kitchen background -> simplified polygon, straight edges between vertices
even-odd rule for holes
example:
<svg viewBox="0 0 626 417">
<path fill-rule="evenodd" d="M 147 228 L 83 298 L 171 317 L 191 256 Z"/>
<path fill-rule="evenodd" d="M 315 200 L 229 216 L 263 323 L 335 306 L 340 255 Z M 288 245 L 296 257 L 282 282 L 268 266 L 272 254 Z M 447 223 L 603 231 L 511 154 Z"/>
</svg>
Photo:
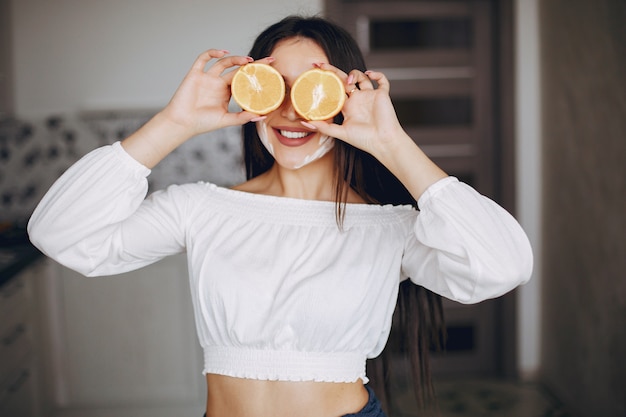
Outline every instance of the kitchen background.
<svg viewBox="0 0 626 417">
<path fill-rule="evenodd" d="M 154 113 L 147 111 L 115 111 L 72 114 L 55 114 L 48 117 L 5 121 L 0 127 L 0 221 L 25 223 L 37 203 L 56 178 L 81 156 L 97 147 L 110 144 L 124 138 L 139 128 Z M 229 128 L 196 137 L 177 149 L 152 171 L 148 181 L 151 192 L 171 184 L 210 179 L 216 184 L 226 186 L 233 185 L 244 180 L 238 128 Z"/>
<path fill-rule="evenodd" d="M 623 388 L 626 384 L 626 224 L 626 80 L 626 28 L 626 4 L 621 0 L 512 0 L 514 24 L 516 215 L 530 236 L 537 257 L 533 281 L 516 291 L 516 364 L 522 396 L 504 397 L 509 403 L 533 401 L 538 383 L 558 406 L 549 410 L 528 408 L 515 416 L 556 415 L 565 407 L 576 416 L 626 416 Z M 244 55 L 257 31 L 286 14 L 323 12 L 325 1 L 285 0 L 211 2 L 204 0 L 0 0 L 0 80 L 2 123 L 0 127 L 0 221 L 23 224 L 46 189 L 74 160 L 95 147 L 124 138 L 166 103 L 198 53 L 209 47 L 225 48 Z M 41 304 L 33 310 L 41 349 L 34 348 L 46 387 L 38 392 L 44 408 L 58 416 L 155 416 L 167 409 L 194 413 L 200 408 L 180 405 L 202 400 L 201 380 L 190 382 L 179 372 L 197 372 L 196 359 L 165 364 L 161 372 L 174 378 L 157 385 L 147 371 L 173 351 L 194 359 L 198 353 L 191 344 L 170 342 L 193 332 L 185 302 L 185 286 L 175 286 L 169 277 L 179 275 L 185 261 L 175 259 L 132 279 L 85 280 L 51 263 L 40 266 L 32 276 L 31 298 Z M 242 180 L 237 129 L 225 130 L 196 138 L 183 146 L 153 171 L 150 188 L 158 189 L 172 183 L 207 179 L 226 186 Z M 452 382 L 442 388 L 452 402 L 473 389 L 484 400 L 505 383 Z M 113 323 L 123 329 L 120 344 L 94 336 L 94 328 L 106 329 Z M 171 326 L 152 330 L 144 316 L 159 317 Z M 166 340 L 165 347 L 144 358 L 149 345 Z M 128 368 L 128 374 L 115 368 L 117 361 Z M 150 287 L 151 301 L 140 298 Z M 100 372 L 100 380 L 89 379 L 92 372 Z"/>
</svg>

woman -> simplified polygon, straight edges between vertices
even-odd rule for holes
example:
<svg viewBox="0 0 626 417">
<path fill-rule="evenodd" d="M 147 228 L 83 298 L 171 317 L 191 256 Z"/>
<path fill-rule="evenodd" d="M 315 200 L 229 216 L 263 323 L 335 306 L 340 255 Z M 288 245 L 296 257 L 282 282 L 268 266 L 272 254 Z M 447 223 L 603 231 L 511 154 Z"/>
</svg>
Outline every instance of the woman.
<svg viewBox="0 0 626 417">
<path fill-rule="evenodd" d="M 207 417 L 384 416 L 378 401 L 366 384 L 365 359 L 378 356 L 386 343 L 400 283 L 407 279 L 438 294 L 467 304 L 499 296 L 529 279 L 533 260 L 527 238 L 516 221 L 498 205 L 446 174 L 426 156 L 400 126 L 389 97 L 389 84 L 383 73 L 366 71 L 356 44 L 345 31 L 321 19 L 290 17 L 268 28 L 257 39 L 249 57 L 229 56 L 222 50 L 208 50 L 198 58 L 168 105 L 144 126 L 122 142 L 93 151 L 81 159 L 56 182 L 34 212 L 28 227 L 32 242 L 45 253 L 69 267 L 90 276 L 119 273 L 145 266 L 169 255 L 186 251 L 198 337 L 204 350 L 207 391 Z M 279 109 L 265 116 L 228 111 L 232 73 L 225 70 L 254 61 L 270 64 L 282 74 L 288 88 L 300 73 L 314 67 L 335 72 L 345 83 L 348 96 L 341 117 L 323 122 L 304 121 L 294 110 L 288 97 Z M 247 181 L 229 190 L 207 183 L 172 186 L 145 199 L 149 170 L 183 142 L 198 134 L 232 125 L 243 125 Z M 417 202 L 420 212 L 408 204 Z"/>
</svg>

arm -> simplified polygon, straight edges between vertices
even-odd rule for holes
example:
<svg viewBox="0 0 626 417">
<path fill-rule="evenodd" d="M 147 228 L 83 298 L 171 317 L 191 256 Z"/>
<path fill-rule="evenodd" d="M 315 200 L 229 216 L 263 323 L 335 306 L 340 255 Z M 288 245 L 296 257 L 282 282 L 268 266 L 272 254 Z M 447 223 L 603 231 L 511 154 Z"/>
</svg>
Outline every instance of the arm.
<svg viewBox="0 0 626 417">
<path fill-rule="evenodd" d="M 342 125 L 325 122 L 305 122 L 309 128 L 315 128 L 328 135 L 342 140 L 371 154 L 390 170 L 403 184 L 417 201 L 429 186 L 446 177 L 446 173 L 427 157 L 424 153 L 403 129 L 398 120 L 389 95 L 389 82 L 382 73 L 374 72 L 363 73 L 355 69 L 348 75 L 327 64 L 320 64 L 321 68 L 334 71 L 347 82 L 346 91 L 354 90 L 346 101 L 343 109 L 344 121 Z M 374 88 L 372 81 L 378 83 L 378 88 Z M 353 90 L 357 84 L 359 89 Z"/>
<path fill-rule="evenodd" d="M 415 221 L 413 233 L 409 233 L 402 262 L 402 275 L 414 282 L 450 299 L 463 303 L 475 303 L 500 296 L 529 280 L 532 272 L 533 256 L 528 238 L 516 220 L 499 205 L 452 177 L 448 177 L 428 187 L 418 202 L 421 210 Z"/>
<path fill-rule="evenodd" d="M 29 222 L 28 230 L 32 242 L 44 253 L 61 263 L 86 275 L 96 275 L 122 272 L 151 263 L 166 255 L 182 251 L 184 246 L 183 223 L 180 204 L 185 200 L 185 195 L 167 196 L 178 189 L 173 188 L 146 201 L 147 183 L 146 178 L 151 168 L 178 146 L 196 134 L 247 122 L 257 116 L 248 112 L 228 113 L 232 73 L 223 74 L 226 69 L 249 62 L 248 57 L 224 57 L 226 51 L 210 50 L 199 56 L 168 105 L 145 125 L 123 142 L 95 150 L 84 157 L 68 170 L 50 189 L 36 208 Z M 204 71 L 209 61 L 216 58 L 217 62 Z"/>
<path fill-rule="evenodd" d="M 32 243 L 48 256 L 60 263 L 87 276 L 108 275 L 129 271 L 152 263 L 166 256 L 183 251 L 185 246 L 184 210 L 187 197 L 176 188 L 170 187 L 167 191 L 154 193 L 148 200 L 144 200 L 148 188 L 146 177 L 150 171 L 137 162 L 124 151 L 118 142 L 111 146 L 101 147 L 87 154 L 65 172 L 53 185 L 34 211 L 29 221 L 28 230 Z"/>
<path fill-rule="evenodd" d="M 344 121 L 342 125 L 320 122 L 306 122 L 324 133 L 341 139 L 373 155 L 399 179 L 418 202 L 420 213 L 417 217 L 413 233 L 409 233 L 403 260 L 403 275 L 413 281 L 449 298 L 465 303 L 472 303 L 499 296 L 529 280 L 532 268 L 532 252 L 526 235 L 515 219 L 499 205 L 449 176 L 427 157 L 401 127 L 389 96 L 389 82 L 382 73 L 353 71 L 348 75 L 328 65 L 321 65 L 345 78 L 348 92 L 357 84 L 360 89 L 352 91 L 343 109 Z M 374 88 L 372 81 L 378 83 L 378 88 Z"/>
</svg>

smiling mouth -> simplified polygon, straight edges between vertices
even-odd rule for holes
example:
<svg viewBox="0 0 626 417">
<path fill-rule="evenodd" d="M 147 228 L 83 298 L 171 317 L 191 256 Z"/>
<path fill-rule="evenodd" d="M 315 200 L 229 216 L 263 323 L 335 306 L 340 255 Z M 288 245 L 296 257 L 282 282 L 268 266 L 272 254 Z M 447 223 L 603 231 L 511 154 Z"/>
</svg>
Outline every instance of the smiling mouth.
<svg viewBox="0 0 626 417">
<path fill-rule="evenodd" d="M 315 132 L 308 131 L 299 129 L 295 130 L 278 128 L 274 128 L 275 135 L 277 139 L 282 145 L 290 147 L 296 147 L 301 146 L 307 143 L 315 134 Z"/>
<path fill-rule="evenodd" d="M 306 137 L 313 133 L 312 132 L 300 131 L 294 131 L 282 130 L 283 129 L 279 130 L 278 131 L 282 137 L 283 136 L 289 139 L 301 139 Z"/>
</svg>

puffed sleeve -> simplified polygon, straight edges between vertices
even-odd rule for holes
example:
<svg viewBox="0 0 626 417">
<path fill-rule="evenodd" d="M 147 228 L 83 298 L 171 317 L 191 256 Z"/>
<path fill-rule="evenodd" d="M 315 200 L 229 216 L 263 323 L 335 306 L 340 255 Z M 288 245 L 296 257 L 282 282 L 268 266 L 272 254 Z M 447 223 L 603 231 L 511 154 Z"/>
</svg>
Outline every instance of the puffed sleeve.
<svg viewBox="0 0 626 417">
<path fill-rule="evenodd" d="M 430 186 L 418 201 L 420 212 L 416 218 L 414 232 L 409 234 L 402 263 L 402 275 L 415 283 L 423 286 L 447 298 L 463 303 L 475 303 L 500 296 L 529 280 L 532 272 L 533 256 L 529 240 L 518 222 L 502 207 L 453 177 L 447 177 Z"/>
<path fill-rule="evenodd" d="M 45 254 L 58 262 L 87 276 L 108 275 L 126 272 L 155 262 L 164 257 L 184 250 L 184 236 L 181 204 L 185 201 L 166 195 L 177 192 L 175 188 L 167 192 L 159 192 L 145 200 L 148 187 L 146 176 L 151 172 L 125 152 L 117 141 L 114 145 L 99 148 L 87 154 L 67 170 L 53 185 L 35 209 L 29 221 L 28 231 L 31 242 Z"/>
</svg>

